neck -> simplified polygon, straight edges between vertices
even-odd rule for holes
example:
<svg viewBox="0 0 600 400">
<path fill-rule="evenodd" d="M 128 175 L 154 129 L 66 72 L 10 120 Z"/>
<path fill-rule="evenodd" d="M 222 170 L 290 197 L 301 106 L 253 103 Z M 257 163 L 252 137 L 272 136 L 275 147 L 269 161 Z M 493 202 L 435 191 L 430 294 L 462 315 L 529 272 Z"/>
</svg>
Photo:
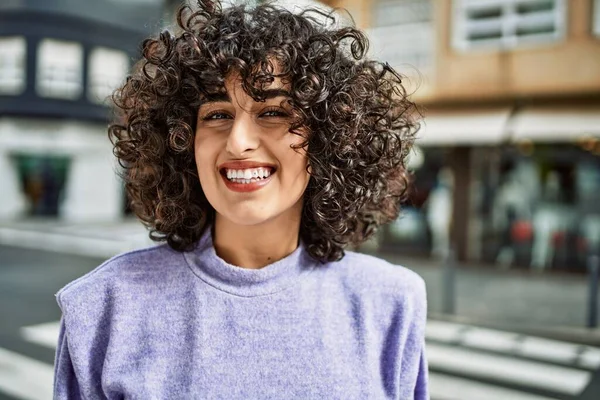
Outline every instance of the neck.
<svg viewBox="0 0 600 400">
<path fill-rule="evenodd" d="M 275 262 L 289 255 L 298 247 L 300 223 L 300 213 L 296 216 L 282 215 L 257 225 L 242 225 L 236 224 L 217 213 L 215 217 L 213 236 L 213 245 L 218 256 L 228 263 L 239 267 L 251 269 L 259 269 Z"/>
</svg>

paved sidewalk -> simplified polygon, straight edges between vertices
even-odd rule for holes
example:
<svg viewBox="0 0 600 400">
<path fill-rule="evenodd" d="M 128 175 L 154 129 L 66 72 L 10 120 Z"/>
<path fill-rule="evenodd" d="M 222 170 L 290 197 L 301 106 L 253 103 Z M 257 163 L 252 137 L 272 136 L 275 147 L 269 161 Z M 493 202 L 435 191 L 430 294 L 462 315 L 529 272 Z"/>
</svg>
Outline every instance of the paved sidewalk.
<svg viewBox="0 0 600 400">
<path fill-rule="evenodd" d="M 34 219 L 21 221 L 0 221 L 0 244 L 5 245 L 44 250 L 70 254 L 108 258 L 120 253 L 142 247 L 150 246 L 154 244 L 148 237 L 148 233 L 143 225 L 135 219 L 130 219 L 115 223 L 92 223 L 88 224 L 70 223 L 53 219 Z"/>
<path fill-rule="evenodd" d="M 542 274 L 533 272 L 496 269 L 492 266 L 474 265 L 458 266 L 455 271 L 455 311 L 452 315 L 444 314 L 444 273 L 441 263 L 437 261 L 384 254 L 382 257 L 413 270 L 423 277 L 427 285 L 430 317 L 443 320 L 485 326 L 517 332 L 591 344 L 600 346 L 600 329 L 589 329 L 585 326 L 587 322 L 589 286 L 588 277 L 584 275 L 549 273 Z"/>
<path fill-rule="evenodd" d="M 443 312 L 444 276 L 440 263 L 432 260 L 388 254 L 378 255 L 395 264 L 402 265 L 415 271 L 423 277 L 427 284 L 430 318 L 479 325 L 560 339 L 600 345 L 600 329 L 586 329 L 588 301 L 588 283 L 586 275 L 542 274 L 508 270 L 500 270 L 487 266 L 476 265 L 458 266 L 455 275 L 455 313 L 450 315 Z M 34 220 L 0 223 L 0 244 L 6 245 L 55 251 L 65 253 L 107 258 L 124 251 L 152 245 L 145 228 L 132 218 L 121 223 L 107 224 L 72 224 L 50 220 Z"/>
</svg>

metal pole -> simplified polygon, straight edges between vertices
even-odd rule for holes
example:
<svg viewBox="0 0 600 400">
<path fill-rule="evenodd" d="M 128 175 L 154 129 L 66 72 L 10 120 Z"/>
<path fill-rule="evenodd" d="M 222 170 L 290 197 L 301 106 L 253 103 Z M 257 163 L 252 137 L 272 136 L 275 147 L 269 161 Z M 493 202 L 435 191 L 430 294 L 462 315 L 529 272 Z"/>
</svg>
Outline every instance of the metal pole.
<svg viewBox="0 0 600 400">
<path fill-rule="evenodd" d="M 450 248 L 448 252 L 447 256 L 444 260 L 443 265 L 443 312 L 446 314 L 455 314 L 455 263 L 455 257 L 453 248 Z"/>
<path fill-rule="evenodd" d="M 600 269 L 600 261 L 598 255 L 591 255 L 588 259 L 589 287 L 588 318 L 588 322 L 587 326 L 590 328 L 596 328 L 598 325 L 598 285 Z"/>
</svg>

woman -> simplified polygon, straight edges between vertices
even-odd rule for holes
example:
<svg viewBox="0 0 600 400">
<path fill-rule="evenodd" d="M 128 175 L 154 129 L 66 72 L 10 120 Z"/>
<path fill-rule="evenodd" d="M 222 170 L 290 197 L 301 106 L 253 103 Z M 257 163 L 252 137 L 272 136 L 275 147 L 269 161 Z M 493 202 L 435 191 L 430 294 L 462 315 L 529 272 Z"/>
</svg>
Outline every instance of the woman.
<svg viewBox="0 0 600 400">
<path fill-rule="evenodd" d="M 415 135 L 414 106 L 407 98 L 398 75 L 388 66 L 364 58 L 367 39 L 355 28 L 337 28 L 321 23 L 323 16 L 313 11 L 298 15 L 266 5 L 222 9 L 217 2 L 200 0 L 198 10 L 181 9 L 178 20 L 181 30 L 176 36 L 166 33 L 144 43 L 143 62 L 114 97 L 123 114 L 122 123 L 110 126 L 115 153 L 125 170 L 124 176 L 134 212 L 152 230 L 151 238 L 168 244 L 119 255 L 57 292 L 57 300 L 63 313 L 55 370 L 55 399 L 166 399 L 427 399 L 427 368 L 424 350 L 426 300 L 424 283 L 415 273 L 370 256 L 343 250 L 371 238 L 378 226 L 396 218 L 409 179 L 404 162 Z"/>
</svg>

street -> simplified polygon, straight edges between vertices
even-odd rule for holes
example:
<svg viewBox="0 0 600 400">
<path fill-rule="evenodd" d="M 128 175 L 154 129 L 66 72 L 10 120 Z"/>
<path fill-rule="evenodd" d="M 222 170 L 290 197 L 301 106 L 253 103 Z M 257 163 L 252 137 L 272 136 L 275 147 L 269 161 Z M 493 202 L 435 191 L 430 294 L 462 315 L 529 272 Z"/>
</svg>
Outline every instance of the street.
<svg viewBox="0 0 600 400">
<path fill-rule="evenodd" d="M 47 346 L 26 339 L 21 328 L 45 323 L 59 321 L 60 311 L 53 295 L 64 285 L 96 267 L 101 263 L 102 259 L 25 249 L 0 246 L 0 317 L 2 322 L 0 326 L 0 371 L 8 371 L 16 365 L 5 365 L 6 361 L 26 365 L 28 360 L 35 360 L 43 363 L 42 368 L 34 369 L 42 374 L 54 364 L 55 345 Z M 52 382 L 37 382 L 30 370 L 21 376 L 9 376 L 4 372 L 0 372 L 0 400 L 19 398 L 34 398 L 26 396 L 33 383 L 45 383 L 47 388 Z M 10 397 L 6 387 L 22 385 L 23 396 Z M 26 357 L 13 362 L 15 354 Z M 51 394 L 42 398 L 51 398 Z"/>
<path fill-rule="evenodd" d="M 597 399 L 600 388 L 600 348 L 455 323 L 429 320 L 427 332 L 427 354 L 430 366 L 430 387 L 432 399 L 481 400 L 548 400 L 552 399 L 585 400 Z M 0 246 L 0 316 L 3 322 L 0 331 L 0 400 L 31 399 L 51 399 L 54 356 L 60 313 L 53 294 L 61 287 L 99 265 L 103 259 Z"/>
</svg>

